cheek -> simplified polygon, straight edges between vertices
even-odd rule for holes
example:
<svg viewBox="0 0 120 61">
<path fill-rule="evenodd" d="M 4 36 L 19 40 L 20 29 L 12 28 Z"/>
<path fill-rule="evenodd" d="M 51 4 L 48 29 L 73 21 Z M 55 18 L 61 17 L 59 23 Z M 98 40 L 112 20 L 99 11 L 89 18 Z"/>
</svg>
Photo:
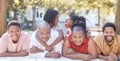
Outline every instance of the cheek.
<svg viewBox="0 0 120 61">
<path fill-rule="evenodd" d="M 47 38 L 50 38 L 50 35 L 47 35 Z"/>
</svg>

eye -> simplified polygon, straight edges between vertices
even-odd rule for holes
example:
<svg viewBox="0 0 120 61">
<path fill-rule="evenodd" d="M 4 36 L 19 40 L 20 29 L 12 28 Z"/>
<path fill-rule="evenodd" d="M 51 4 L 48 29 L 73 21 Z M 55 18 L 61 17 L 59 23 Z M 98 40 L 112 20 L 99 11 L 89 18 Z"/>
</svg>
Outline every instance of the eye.
<svg viewBox="0 0 120 61">
<path fill-rule="evenodd" d="M 73 38 L 76 38 L 76 36 L 73 36 Z"/>
<path fill-rule="evenodd" d="M 44 35 L 43 31 L 42 33 L 41 31 L 40 35 Z"/>
<path fill-rule="evenodd" d="M 13 33 L 13 31 L 9 31 L 12 33 Z"/>
</svg>

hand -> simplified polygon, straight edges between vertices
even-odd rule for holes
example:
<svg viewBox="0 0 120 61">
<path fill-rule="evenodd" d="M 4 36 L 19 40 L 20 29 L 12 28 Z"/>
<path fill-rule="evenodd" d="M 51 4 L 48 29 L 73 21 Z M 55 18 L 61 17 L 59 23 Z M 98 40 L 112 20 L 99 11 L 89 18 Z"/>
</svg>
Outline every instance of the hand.
<svg viewBox="0 0 120 61">
<path fill-rule="evenodd" d="M 50 53 L 46 53 L 45 56 L 47 58 L 60 58 L 61 56 L 59 52 L 48 52 Z"/>
<path fill-rule="evenodd" d="M 111 53 L 110 53 L 108 57 L 108 61 L 117 61 L 117 56 L 115 54 Z"/>
<path fill-rule="evenodd" d="M 44 50 L 40 49 L 37 47 L 33 46 L 30 50 L 31 54 L 32 53 L 44 52 Z"/>
<path fill-rule="evenodd" d="M 20 55 L 25 56 L 29 55 L 29 52 L 27 52 L 23 50 L 19 52 Z"/>
<path fill-rule="evenodd" d="M 86 55 L 84 59 L 86 61 L 90 61 L 94 58 L 90 55 Z"/>
<path fill-rule="evenodd" d="M 45 49 L 49 52 L 51 52 L 53 49 L 53 47 L 51 46 L 46 46 Z"/>
<path fill-rule="evenodd" d="M 69 53 L 67 54 L 75 53 L 73 49 L 69 48 L 65 49 L 68 51 L 65 51 Z"/>
</svg>

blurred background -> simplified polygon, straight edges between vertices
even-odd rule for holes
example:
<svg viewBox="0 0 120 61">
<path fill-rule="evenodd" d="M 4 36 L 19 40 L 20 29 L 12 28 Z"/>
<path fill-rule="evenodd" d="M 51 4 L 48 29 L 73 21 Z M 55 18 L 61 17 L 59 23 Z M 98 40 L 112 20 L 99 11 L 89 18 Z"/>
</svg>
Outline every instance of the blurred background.
<svg viewBox="0 0 120 61">
<path fill-rule="evenodd" d="M 47 9 L 51 8 L 59 11 L 59 25 L 63 27 L 63 30 L 65 33 L 66 29 L 64 28 L 65 20 L 70 16 L 68 15 L 73 15 L 84 16 L 87 20 L 86 19 L 87 25 L 94 36 L 95 32 L 99 33 L 100 31 L 101 33 L 101 27 L 107 22 L 114 22 L 117 27 L 117 33 L 120 34 L 120 4 L 120 0 L 0 0 L 0 37 L 6 30 L 6 25 L 9 21 L 14 20 L 15 20 L 19 21 L 22 25 L 22 29 L 29 32 L 30 31 L 34 31 L 37 27 L 40 22 L 43 21 L 43 17 Z"/>
</svg>

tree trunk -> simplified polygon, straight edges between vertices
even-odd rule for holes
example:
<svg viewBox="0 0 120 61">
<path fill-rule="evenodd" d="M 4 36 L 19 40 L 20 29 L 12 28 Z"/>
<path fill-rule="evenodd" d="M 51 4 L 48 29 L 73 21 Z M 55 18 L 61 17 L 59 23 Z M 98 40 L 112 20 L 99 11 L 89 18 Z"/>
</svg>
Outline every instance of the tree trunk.
<svg viewBox="0 0 120 61">
<path fill-rule="evenodd" d="M 117 5 L 116 15 L 115 20 L 115 24 L 117 28 L 117 34 L 120 34 L 120 0 L 118 0 Z"/>
<path fill-rule="evenodd" d="M 6 0 L 0 0 L 0 36 L 5 32 L 6 28 L 6 8 L 7 4 L 6 6 Z"/>
<path fill-rule="evenodd" d="M 14 12 L 14 16 L 13 20 L 17 20 L 17 9 L 15 7 Z"/>
<path fill-rule="evenodd" d="M 35 28 L 34 29 L 35 25 L 35 20 L 36 10 L 36 6 L 33 6 L 32 10 L 33 8 L 33 16 L 32 25 L 32 29 L 30 30 L 34 30 Z"/>
</svg>

